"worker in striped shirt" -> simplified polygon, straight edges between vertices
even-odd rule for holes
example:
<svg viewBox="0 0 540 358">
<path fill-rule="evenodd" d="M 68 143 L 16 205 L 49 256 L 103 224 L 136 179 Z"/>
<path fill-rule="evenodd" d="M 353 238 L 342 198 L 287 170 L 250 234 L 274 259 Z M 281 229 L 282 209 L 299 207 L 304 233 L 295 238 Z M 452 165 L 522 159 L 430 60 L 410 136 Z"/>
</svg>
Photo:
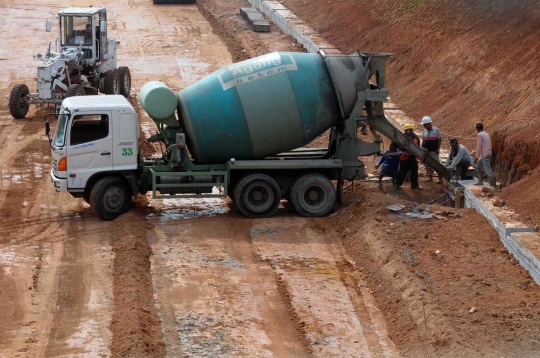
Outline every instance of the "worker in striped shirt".
<svg viewBox="0 0 540 358">
<path fill-rule="evenodd" d="M 482 122 L 476 122 L 476 129 L 478 133 L 477 138 L 477 144 L 475 157 L 474 162 L 478 182 L 473 185 L 484 185 L 482 166 L 489 179 L 489 183 L 494 189 L 496 186 L 496 179 L 493 173 L 490 162 L 492 153 L 492 146 L 489 134 L 484 130 L 484 126 Z"/>
<path fill-rule="evenodd" d="M 442 136 L 440 131 L 438 127 L 432 124 L 432 119 L 427 116 L 423 116 L 421 123 L 424 128 L 422 139 L 422 148 L 426 149 L 428 153 L 427 154 L 433 157 L 439 162 L 439 156 Z M 434 170 L 430 167 L 426 165 L 426 171 L 428 178 L 427 182 L 433 182 Z M 437 182 L 438 184 L 442 183 L 441 175 L 437 174 Z"/>
</svg>

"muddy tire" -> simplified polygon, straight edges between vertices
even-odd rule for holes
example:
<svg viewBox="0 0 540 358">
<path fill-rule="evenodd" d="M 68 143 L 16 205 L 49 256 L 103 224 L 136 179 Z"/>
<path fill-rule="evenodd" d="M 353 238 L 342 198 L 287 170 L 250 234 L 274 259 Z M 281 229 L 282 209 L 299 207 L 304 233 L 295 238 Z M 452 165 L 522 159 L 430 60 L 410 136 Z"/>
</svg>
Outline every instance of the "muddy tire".
<svg viewBox="0 0 540 358">
<path fill-rule="evenodd" d="M 234 192 L 234 200 L 242 214 L 249 218 L 262 218 L 270 216 L 276 212 L 280 202 L 281 196 L 279 185 L 272 177 L 264 174 L 251 174 L 241 179 L 236 185 Z"/>
<path fill-rule="evenodd" d="M 82 96 L 86 95 L 85 89 L 84 89 L 83 85 L 79 84 L 73 84 L 66 89 L 65 98 L 77 96 Z"/>
<path fill-rule="evenodd" d="M 320 217 L 328 215 L 334 208 L 336 201 L 336 191 L 331 181 L 326 177 L 320 174 L 308 174 L 299 178 L 295 183 L 291 191 L 291 195 L 290 197 L 292 206 L 300 215 L 308 217 Z"/>
<path fill-rule="evenodd" d="M 90 195 L 90 205 L 96 213 L 99 218 L 106 221 L 113 220 L 130 209 L 132 201 L 131 193 L 124 179 L 117 177 L 106 177 L 97 181 L 92 188 Z"/>
<path fill-rule="evenodd" d="M 127 98 L 129 97 L 131 89 L 131 77 L 129 68 L 125 66 L 123 66 L 118 68 L 118 72 L 120 80 L 120 94 Z"/>
<path fill-rule="evenodd" d="M 29 105 L 25 97 L 29 95 L 29 91 L 28 87 L 24 84 L 18 84 L 13 87 L 10 94 L 9 101 L 9 105 L 10 113 L 14 119 L 21 119 L 25 117 L 29 109 Z"/>
<path fill-rule="evenodd" d="M 119 70 L 110 70 L 105 73 L 104 82 L 104 94 L 109 95 L 116 95 L 120 94 L 120 77 L 118 71 Z"/>
</svg>

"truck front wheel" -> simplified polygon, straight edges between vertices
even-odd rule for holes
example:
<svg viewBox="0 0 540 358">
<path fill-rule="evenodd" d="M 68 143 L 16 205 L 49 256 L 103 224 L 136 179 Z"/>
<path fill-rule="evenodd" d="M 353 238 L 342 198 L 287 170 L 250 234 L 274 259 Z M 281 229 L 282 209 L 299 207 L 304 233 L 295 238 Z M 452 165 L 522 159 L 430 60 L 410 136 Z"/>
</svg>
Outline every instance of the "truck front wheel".
<svg viewBox="0 0 540 358">
<path fill-rule="evenodd" d="M 310 217 L 318 217 L 328 215 L 332 210 L 336 202 L 336 191 L 331 181 L 323 175 L 319 174 L 308 174 L 299 178 L 295 183 L 292 188 L 290 197 L 292 206 L 300 215 Z"/>
<path fill-rule="evenodd" d="M 106 177 L 97 181 L 93 187 L 90 194 L 90 204 L 100 219 L 107 221 L 112 220 L 129 210 L 131 205 L 132 199 L 131 194 L 126 182 L 121 177 Z"/>
<path fill-rule="evenodd" d="M 263 174 L 250 174 L 240 180 L 237 184 L 234 191 L 234 201 L 237 205 L 239 209 L 246 217 L 253 218 L 261 218 L 270 216 L 276 212 L 280 202 L 281 197 L 280 188 L 277 182 L 270 176 Z"/>
</svg>

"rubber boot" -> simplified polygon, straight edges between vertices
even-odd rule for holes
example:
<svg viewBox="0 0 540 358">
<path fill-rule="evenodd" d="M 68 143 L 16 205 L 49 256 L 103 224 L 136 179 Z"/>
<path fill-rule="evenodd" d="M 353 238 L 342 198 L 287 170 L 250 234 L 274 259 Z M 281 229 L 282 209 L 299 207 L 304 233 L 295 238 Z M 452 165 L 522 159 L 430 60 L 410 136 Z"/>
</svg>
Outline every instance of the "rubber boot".
<svg viewBox="0 0 540 358">
<path fill-rule="evenodd" d="M 483 178 L 483 172 L 479 171 L 478 172 L 477 170 L 476 175 L 478 182 L 473 185 L 479 186 L 483 186 L 484 185 Z"/>
<path fill-rule="evenodd" d="M 491 187 L 496 188 L 496 177 L 494 176 L 490 177 L 489 178 L 489 182 L 490 186 L 493 186 Z"/>
</svg>

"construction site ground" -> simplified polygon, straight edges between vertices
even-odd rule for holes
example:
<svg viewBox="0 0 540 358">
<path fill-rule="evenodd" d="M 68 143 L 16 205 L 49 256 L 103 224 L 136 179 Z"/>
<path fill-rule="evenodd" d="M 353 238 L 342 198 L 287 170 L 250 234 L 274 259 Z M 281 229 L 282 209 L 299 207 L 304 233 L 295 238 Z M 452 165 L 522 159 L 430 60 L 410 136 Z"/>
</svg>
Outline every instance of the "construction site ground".
<svg viewBox="0 0 540 358">
<path fill-rule="evenodd" d="M 44 115 L 53 108 L 33 107 L 26 119 L 13 120 L 9 113 L 7 95 L 14 84 L 25 83 L 35 90 L 36 63 L 31 56 L 44 51 L 55 34 L 45 32 L 45 20 L 67 6 L 91 6 L 91 1 L 2 1 L 0 33 L 4 41 L 0 49 L 0 241 L 0 357 L 456 357 L 538 357 L 540 350 L 540 288 L 504 249 L 496 233 L 483 218 L 471 210 L 422 205 L 441 218 L 423 220 L 403 214 L 442 195 L 445 186 L 423 183 L 425 190 L 396 192 L 388 182 L 381 191 L 368 181 L 346 187 L 344 204 L 328 217 L 310 219 L 297 216 L 286 202 L 271 219 L 246 220 L 229 200 L 155 200 L 141 196 L 128 213 L 111 222 L 99 221 L 87 203 L 66 193 L 56 193 L 50 182 L 50 149 L 43 127 Z M 238 14 L 240 7 L 250 6 L 245 0 L 199 0 L 197 5 L 153 5 L 151 1 L 105 1 L 101 4 L 107 8 L 109 36 L 120 40 L 118 63 L 130 67 L 133 80 L 131 102 L 140 114 L 142 138 L 154 133 L 155 125 L 138 104 L 136 96 L 140 87 L 150 80 L 161 80 L 177 91 L 230 63 L 274 51 L 303 51 L 293 40 L 272 26 L 272 33 L 252 33 Z M 143 155 L 154 155 L 160 148 L 143 143 Z M 402 203 L 405 207 L 399 212 L 388 211 L 387 206 Z M 372 173 L 375 158 L 367 158 L 366 163 Z M 303 18 L 313 15 L 291 6 Z M 402 92 L 395 102 L 406 97 Z"/>
</svg>

